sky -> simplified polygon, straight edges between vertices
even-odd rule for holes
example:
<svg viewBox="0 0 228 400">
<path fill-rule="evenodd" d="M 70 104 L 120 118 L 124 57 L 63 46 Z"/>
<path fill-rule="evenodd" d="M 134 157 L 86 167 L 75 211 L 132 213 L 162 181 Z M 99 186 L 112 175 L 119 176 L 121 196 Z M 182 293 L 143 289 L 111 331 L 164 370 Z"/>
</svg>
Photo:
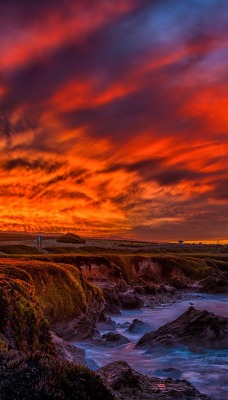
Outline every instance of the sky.
<svg viewBox="0 0 228 400">
<path fill-rule="evenodd" d="M 0 5 L 0 230 L 62 232 L 72 231 L 85 236 L 102 236 L 115 235 L 143 240 L 217 240 L 228 239 L 228 34 L 228 0 L 56 0 L 1 0 Z"/>
</svg>

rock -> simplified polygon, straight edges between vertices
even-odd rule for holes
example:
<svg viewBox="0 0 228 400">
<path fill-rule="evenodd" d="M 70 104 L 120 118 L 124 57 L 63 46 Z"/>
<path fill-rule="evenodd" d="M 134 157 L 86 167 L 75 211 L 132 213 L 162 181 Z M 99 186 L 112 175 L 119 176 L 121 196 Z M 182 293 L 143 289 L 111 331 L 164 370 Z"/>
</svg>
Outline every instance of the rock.
<svg viewBox="0 0 228 400">
<path fill-rule="evenodd" d="M 151 325 L 142 321 L 138 319 L 134 319 L 132 323 L 127 330 L 129 332 L 134 334 L 143 333 L 147 333 L 151 331 Z"/>
<path fill-rule="evenodd" d="M 28 353 L 16 351 L 11 351 L 0 353 L 0 400 L 45 400 L 49 399 L 84 400 L 116 400 L 110 391 L 96 374 L 85 367 L 65 360 L 57 356 L 50 356 L 44 353 L 39 352 L 33 353 Z"/>
<path fill-rule="evenodd" d="M 170 279 L 170 284 L 176 288 L 177 289 L 182 289 L 187 287 L 188 285 L 188 280 L 186 278 L 180 277 L 182 278 L 178 277 L 173 277 L 175 278 Z"/>
<path fill-rule="evenodd" d="M 116 397 L 117 400 L 166 400 L 170 399 L 181 400 L 209 400 L 208 396 L 200 394 L 188 381 L 182 380 L 178 380 L 174 381 L 170 378 L 162 380 L 163 379 L 143 375 L 137 372 L 133 369 L 124 361 L 115 361 L 99 369 L 97 372 L 100 376 L 102 380 L 111 390 Z"/>
<path fill-rule="evenodd" d="M 85 356 L 85 350 L 82 349 L 72 344 L 68 343 L 59 337 L 53 332 L 52 333 L 52 339 L 54 342 L 58 351 L 59 356 L 66 360 L 73 362 L 76 364 L 81 365 L 86 365 Z"/>
<path fill-rule="evenodd" d="M 108 316 L 104 316 L 97 324 L 97 328 L 99 331 L 110 330 L 115 330 L 116 328 L 116 322 L 111 319 L 112 318 Z"/>
<path fill-rule="evenodd" d="M 198 282 L 199 287 L 201 292 L 212 293 L 222 293 L 227 294 L 228 292 L 228 278 L 226 274 L 224 273 L 220 273 L 220 275 L 216 276 L 209 276 L 202 280 Z"/>
<path fill-rule="evenodd" d="M 153 332 L 145 334 L 138 342 L 136 346 L 147 347 L 149 352 L 156 347 L 174 347 L 178 345 L 184 345 L 195 350 L 200 348 L 211 349 L 224 349 L 228 347 L 228 318 L 217 316 L 213 313 L 206 311 L 197 310 L 192 306 L 175 320 L 165 325 Z"/>
<path fill-rule="evenodd" d="M 120 334 L 112 332 L 107 332 L 109 333 L 104 334 L 98 342 L 103 345 L 114 346 L 118 346 L 126 344 L 130 342 L 128 338 Z"/>
<path fill-rule="evenodd" d="M 83 340 L 89 338 L 93 336 L 96 330 L 96 325 L 101 315 L 103 315 L 104 309 L 104 301 L 101 290 L 90 284 L 87 284 L 86 288 L 87 306 L 87 313 L 79 316 L 73 319 L 60 322 L 52 324 L 52 330 L 59 336 L 68 341 Z"/>
<path fill-rule="evenodd" d="M 136 293 L 132 290 L 128 290 L 127 292 L 122 293 L 118 293 L 118 298 L 120 302 L 123 309 L 134 309 L 139 308 L 143 306 L 143 302 Z"/>
<path fill-rule="evenodd" d="M 63 236 L 60 236 L 56 241 L 56 242 L 63 243 L 80 244 L 85 244 L 85 240 L 83 239 L 79 236 L 73 233 L 67 233 Z"/>
<path fill-rule="evenodd" d="M 108 313 L 117 314 L 121 313 L 120 312 L 121 305 L 117 295 L 117 286 L 115 283 L 107 282 L 99 282 L 97 284 L 103 292 L 104 297 L 105 301 L 105 311 Z"/>
</svg>

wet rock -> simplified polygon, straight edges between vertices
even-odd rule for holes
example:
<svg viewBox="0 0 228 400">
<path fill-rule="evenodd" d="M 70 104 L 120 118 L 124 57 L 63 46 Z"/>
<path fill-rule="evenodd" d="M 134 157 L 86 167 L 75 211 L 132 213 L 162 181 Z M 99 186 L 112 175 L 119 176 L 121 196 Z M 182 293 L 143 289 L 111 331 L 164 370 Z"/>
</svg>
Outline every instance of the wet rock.
<svg viewBox="0 0 228 400">
<path fill-rule="evenodd" d="M 151 331 L 152 328 L 150 324 L 144 322 L 138 319 L 134 319 L 132 323 L 127 330 L 129 332 L 135 334 L 143 333 L 147 333 Z"/>
<path fill-rule="evenodd" d="M 109 330 L 115 330 L 116 328 L 116 322 L 111 319 L 112 318 L 108 316 L 104 316 L 98 323 L 97 325 L 97 329 L 100 331 Z"/>
<path fill-rule="evenodd" d="M 66 360 L 73 362 L 76 364 L 82 365 L 86 365 L 85 356 L 85 351 L 82 349 L 76 346 L 65 341 L 52 332 L 52 339 L 54 342 L 58 351 L 59 356 Z"/>
<path fill-rule="evenodd" d="M 137 372 L 133 369 L 124 361 L 116 361 L 118 362 L 113 362 L 99 369 L 97 372 L 100 376 L 102 380 L 111 390 L 118 400 L 166 400 L 170 399 L 181 400 L 209 400 L 208 396 L 200 394 L 188 381 L 182 380 L 163 379 L 143 375 Z"/>
<path fill-rule="evenodd" d="M 137 343 L 137 347 L 147 347 L 149 352 L 153 350 L 156 347 L 174 347 L 178 345 L 184 345 L 194 349 L 195 351 L 200 348 L 211 349 L 223 349 L 228 348 L 228 318 L 217 316 L 213 313 L 206 311 L 197 310 L 192 306 L 175 320 L 165 325 L 153 332 L 145 334 Z"/>
<path fill-rule="evenodd" d="M 107 332 L 109 333 L 104 334 L 98 342 L 101 344 L 104 344 L 110 346 L 118 346 L 126 344 L 130 342 L 128 338 L 120 334 L 112 332 Z"/>
<path fill-rule="evenodd" d="M 220 275 L 214 276 L 214 275 L 206 277 L 206 278 L 198 282 L 198 285 L 201 292 L 212 293 L 216 293 L 227 294 L 228 292 L 228 278 L 227 274 L 223 273 L 220 273 Z"/>
<path fill-rule="evenodd" d="M 129 290 L 123 293 L 118 293 L 118 298 L 123 309 L 135 309 L 139 308 L 143 306 L 143 302 L 137 294 L 132 290 Z"/>
</svg>

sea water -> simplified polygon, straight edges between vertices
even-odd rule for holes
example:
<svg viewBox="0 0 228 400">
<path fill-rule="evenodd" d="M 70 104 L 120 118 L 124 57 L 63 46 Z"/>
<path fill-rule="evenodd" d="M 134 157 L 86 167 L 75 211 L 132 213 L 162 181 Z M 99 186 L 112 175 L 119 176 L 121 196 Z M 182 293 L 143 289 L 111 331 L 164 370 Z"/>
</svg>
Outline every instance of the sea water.
<svg viewBox="0 0 228 400">
<path fill-rule="evenodd" d="M 202 393 L 207 394 L 215 400 L 228 400 L 228 394 L 227 390 L 228 384 L 228 350 L 211 350 L 198 353 L 189 351 L 185 348 L 163 349 L 155 349 L 149 354 L 144 350 L 135 348 L 135 344 L 143 335 L 143 333 L 132 334 L 120 325 L 127 322 L 131 323 L 136 318 L 151 325 L 151 331 L 157 329 L 163 325 L 175 319 L 185 311 L 192 305 L 198 309 L 213 312 L 217 315 L 228 317 L 228 296 L 214 295 L 191 294 L 188 300 L 181 301 L 170 304 L 165 304 L 152 308 L 145 307 L 140 309 L 132 310 L 122 310 L 121 314 L 111 316 L 117 325 L 115 331 L 125 336 L 130 340 L 129 344 L 118 347 L 112 347 L 96 345 L 87 341 L 77 343 L 77 345 L 85 349 L 89 367 L 95 369 L 105 365 L 113 361 L 124 360 L 136 370 L 141 373 L 162 378 L 185 379 L 189 381 Z M 113 329 L 111 329 L 100 331 L 103 334 Z"/>
</svg>

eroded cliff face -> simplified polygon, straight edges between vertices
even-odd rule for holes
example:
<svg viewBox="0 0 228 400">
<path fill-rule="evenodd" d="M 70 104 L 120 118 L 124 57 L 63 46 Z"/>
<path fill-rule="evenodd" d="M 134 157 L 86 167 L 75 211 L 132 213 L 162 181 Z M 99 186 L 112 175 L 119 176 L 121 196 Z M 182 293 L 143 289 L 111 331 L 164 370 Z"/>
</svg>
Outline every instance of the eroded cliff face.
<svg viewBox="0 0 228 400">
<path fill-rule="evenodd" d="M 109 383 L 110 391 L 105 389 L 88 370 L 76 370 L 67 363 L 63 362 L 57 354 L 74 362 L 85 363 L 84 352 L 73 349 L 70 344 L 66 344 L 63 339 L 67 340 L 84 339 L 92 336 L 98 320 L 105 320 L 105 311 L 116 312 L 125 307 L 130 308 L 140 307 L 143 296 L 151 295 L 155 297 L 159 294 L 167 294 L 174 296 L 176 289 L 192 287 L 196 284 L 200 287 L 208 275 L 222 279 L 224 273 L 215 266 L 208 265 L 206 261 L 178 257 L 136 256 L 122 256 L 110 255 L 106 257 L 60 256 L 45 260 L 30 260 L 0 259 L 0 357 L 3 361 L 1 373 L 8 391 L 7 383 L 10 377 L 15 380 L 16 390 L 21 381 L 21 376 L 25 378 L 23 390 L 26 390 L 26 377 L 22 376 L 24 372 L 32 375 L 31 364 L 39 373 L 52 367 L 53 377 L 55 373 L 54 364 L 58 366 L 58 382 L 64 383 L 64 376 L 73 383 L 76 379 L 84 379 L 93 388 L 103 391 L 105 398 L 113 398 L 111 392 L 119 398 L 133 399 L 133 392 L 138 400 L 142 384 L 146 392 L 154 385 L 154 391 L 158 382 L 145 378 L 130 370 L 128 366 L 121 364 L 119 372 L 103 368 L 101 375 L 104 380 L 109 379 L 110 370 L 114 381 Z M 173 382 L 168 387 L 168 395 L 174 394 L 175 390 L 181 394 L 192 393 L 192 399 L 206 399 L 189 384 L 177 385 Z M 27 351 L 54 354 L 54 358 L 48 358 L 40 356 L 35 360 L 32 354 L 28 360 L 17 352 L 22 350 Z M 40 381 L 35 379 L 35 384 L 42 395 L 42 390 L 54 390 L 48 386 L 48 382 L 40 389 Z M 122 377 L 119 382 L 117 374 L 124 374 L 126 387 L 122 393 Z M 101 340 L 110 342 L 113 336 L 108 335 Z M 129 387 L 129 375 L 133 376 L 133 387 Z M 3 368 L 6 359 L 8 371 Z M 134 387 L 135 378 L 140 387 Z M 12 356 L 11 349 L 18 350 Z M 50 329 L 55 331 L 51 338 Z M 92 400 L 95 392 L 90 392 Z M 31 394 L 35 397 L 35 392 L 31 390 Z M 93 387 L 93 378 L 95 383 Z"/>
<path fill-rule="evenodd" d="M 14 266 L 9 269 L 8 267 L 3 265 L 0 269 L 0 349 L 4 350 L 11 349 L 16 349 L 26 351 L 43 351 L 47 353 L 54 354 L 56 350 L 54 344 L 51 339 L 50 333 L 49 324 L 43 313 L 43 311 L 40 305 L 31 280 L 31 277 L 22 270 Z"/>
<path fill-rule="evenodd" d="M 118 313 L 121 308 L 138 308 L 145 302 L 148 295 L 154 296 L 158 301 L 167 301 L 178 294 L 178 289 L 187 289 L 222 293 L 228 289 L 227 275 L 216 266 L 206 260 L 189 257 L 171 256 L 170 255 L 154 256 L 115 255 L 97 256 L 71 256 L 53 256 L 53 260 L 60 262 L 68 262 L 79 271 L 83 280 L 92 283 L 102 290 L 105 301 L 105 311 L 111 313 Z"/>
<path fill-rule="evenodd" d="M 101 399 L 114 399 L 114 397 L 104 385 L 98 376 L 87 368 L 79 365 L 85 364 L 85 351 L 76 348 L 55 335 L 51 334 L 49 322 L 45 317 L 49 318 L 53 326 L 58 322 L 69 323 L 74 318 L 83 319 L 87 322 L 83 326 L 83 335 L 90 335 L 103 308 L 104 302 L 101 290 L 83 280 L 82 276 L 75 267 L 68 265 L 58 265 L 32 261 L 20 261 L 5 259 L 0 261 L 0 397 L 6 400 L 31 399 L 42 400 L 46 398 L 73 399 L 93 399 L 97 396 Z"/>
<path fill-rule="evenodd" d="M 49 334 L 49 324 L 56 333 L 67 340 L 84 339 L 91 336 L 99 319 L 107 312 L 117 312 L 122 308 L 136 308 L 142 305 L 142 296 L 173 296 L 177 289 L 182 288 L 195 287 L 199 290 L 204 290 L 210 279 L 210 291 L 218 289 L 213 286 L 212 277 L 214 282 L 223 281 L 222 290 L 226 290 L 226 283 L 225 274 L 215 266 L 210 265 L 204 260 L 166 256 L 122 256 L 110 255 L 106 257 L 91 256 L 53 256 L 53 260 L 49 261 L 4 259 L 0 259 L 1 287 L 1 328 L 0 333 L 5 336 L 1 340 L 1 347 L 8 346 L 32 349 L 45 347 L 45 342 L 51 342 Z"/>
<path fill-rule="evenodd" d="M 36 321 L 36 331 L 38 325 L 47 326 L 49 330 L 48 320 L 52 329 L 62 336 L 69 339 L 75 336 L 80 339 L 92 335 L 98 320 L 103 311 L 105 302 L 102 291 L 91 283 L 87 282 L 78 268 L 69 264 L 61 264 L 36 261 L 21 261 L 8 259 L 0 260 L 0 271 L 2 278 L 2 305 L 3 309 L 2 314 L 2 324 L 9 324 L 10 309 L 14 317 L 10 319 L 11 324 L 15 324 L 15 329 L 18 330 L 22 323 L 22 318 L 24 322 L 24 327 L 21 333 L 22 339 L 25 332 L 29 337 L 33 337 L 27 325 L 33 327 L 32 320 Z M 7 332 L 13 329 L 9 326 Z M 9 304 L 4 303 L 6 298 Z M 28 309 L 30 303 L 30 315 Z M 16 348 L 14 343 L 13 348 Z"/>
</svg>

